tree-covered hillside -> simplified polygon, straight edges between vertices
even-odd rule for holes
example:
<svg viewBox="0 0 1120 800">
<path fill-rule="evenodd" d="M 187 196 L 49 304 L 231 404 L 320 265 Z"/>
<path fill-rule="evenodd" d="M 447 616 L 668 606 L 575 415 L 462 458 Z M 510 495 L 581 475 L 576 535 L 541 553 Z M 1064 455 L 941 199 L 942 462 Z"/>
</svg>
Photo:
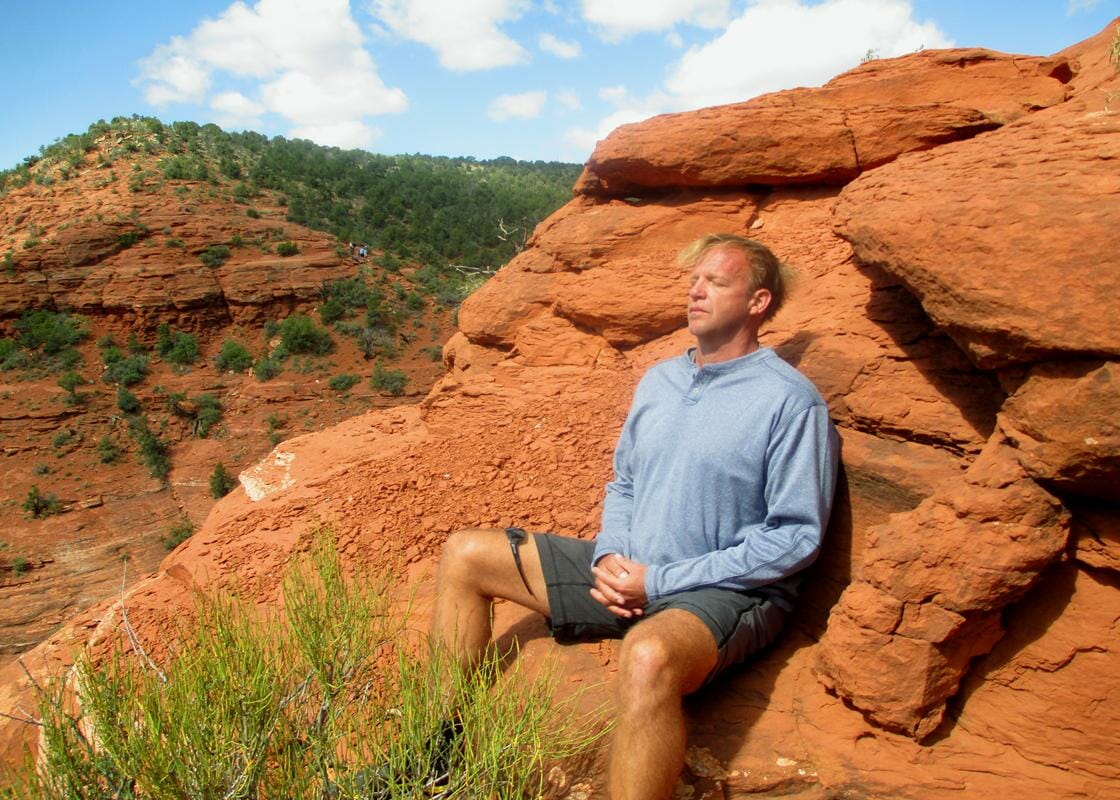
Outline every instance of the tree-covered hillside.
<svg viewBox="0 0 1120 800">
<path fill-rule="evenodd" d="M 176 122 L 166 126 L 156 118 L 135 116 L 94 123 L 85 133 L 70 135 L 45 148 L 12 170 L 0 172 L 0 191 L 32 181 L 51 182 L 67 180 L 83 163 L 85 155 L 110 138 L 119 143 L 101 157 L 100 166 L 108 170 L 137 152 L 158 156 L 158 172 L 137 170 L 129 186 L 139 192 L 165 180 L 200 180 L 227 187 L 234 199 L 248 204 L 262 188 L 279 192 L 287 203 L 289 220 L 335 234 L 342 241 L 359 243 L 438 269 L 453 264 L 494 269 L 512 257 L 536 224 L 568 199 L 580 165 L 552 162 L 520 162 L 507 158 L 483 160 L 415 155 L 387 156 L 252 133 L 227 133 L 216 125 Z"/>
</svg>

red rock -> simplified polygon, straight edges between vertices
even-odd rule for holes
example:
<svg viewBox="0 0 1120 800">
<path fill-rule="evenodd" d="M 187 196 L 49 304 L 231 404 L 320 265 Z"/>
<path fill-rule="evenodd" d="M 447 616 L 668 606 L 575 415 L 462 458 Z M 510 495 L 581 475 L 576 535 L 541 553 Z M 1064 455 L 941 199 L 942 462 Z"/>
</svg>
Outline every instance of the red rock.
<svg viewBox="0 0 1120 800">
<path fill-rule="evenodd" d="M 909 156 L 862 176 L 844 189 L 836 210 L 838 232 L 851 242 L 858 258 L 896 275 L 920 300 L 929 315 L 963 347 L 975 363 L 986 368 L 1058 357 L 1120 356 L 1120 328 L 1096 322 L 1120 316 L 1120 270 L 1113 268 L 1108 255 L 1120 250 L 1120 226 L 1113 225 L 1117 181 L 1115 164 L 1120 155 L 1120 120 L 1078 99 L 1018 121 L 985 136 Z M 1063 224 L 1054 223 L 1058 208 Z"/>
<path fill-rule="evenodd" d="M 1019 459 L 1028 473 L 1061 491 L 1091 495 L 1115 502 L 1120 496 L 1120 367 L 1114 362 L 1059 362 L 1036 365 L 1027 380 L 1008 400 L 1003 409 L 1003 427 L 1017 449 Z"/>
<path fill-rule="evenodd" d="M 579 193 L 618 196 L 655 188 L 845 183 L 864 171 L 888 162 L 901 154 L 975 136 L 1031 111 L 1063 101 L 1072 72 L 1065 59 L 1022 58 L 977 49 L 962 51 L 929 51 L 871 63 L 845 74 L 818 89 L 803 89 L 763 96 L 749 102 L 656 117 L 644 122 L 621 126 L 597 146 L 575 188 Z"/>
</svg>

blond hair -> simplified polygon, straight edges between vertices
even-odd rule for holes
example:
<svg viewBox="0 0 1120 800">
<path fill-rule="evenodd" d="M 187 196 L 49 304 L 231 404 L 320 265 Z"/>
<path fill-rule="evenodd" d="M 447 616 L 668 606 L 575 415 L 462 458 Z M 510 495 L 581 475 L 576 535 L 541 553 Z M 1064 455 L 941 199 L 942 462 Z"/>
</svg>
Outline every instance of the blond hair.
<svg viewBox="0 0 1120 800">
<path fill-rule="evenodd" d="M 718 247 L 725 247 L 743 253 L 751 270 L 751 284 L 749 289 L 751 293 L 759 289 L 767 289 L 771 295 L 771 301 L 763 316 L 763 323 L 772 318 L 785 303 L 792 280 L 792 274 L 789 268 L 777 258 L 769 248 L 755 240 L 729 233 L 715 233 L 700 237 L 681 250 L 678 256 L 679 263 L 690 267 L 698 263 L 709 250 Z"/>
</svg>

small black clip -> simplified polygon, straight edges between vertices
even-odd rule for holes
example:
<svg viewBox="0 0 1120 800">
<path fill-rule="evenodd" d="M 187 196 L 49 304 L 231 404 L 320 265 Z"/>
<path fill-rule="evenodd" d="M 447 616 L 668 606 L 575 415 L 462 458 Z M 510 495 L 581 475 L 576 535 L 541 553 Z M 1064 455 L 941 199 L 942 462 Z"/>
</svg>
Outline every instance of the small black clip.
<svg viewBox="0 0 1120 800">
<path fill-rule="evenodd" d="M 505 532 L 509 542 L 515 564 L 519 574 L 526 588 L 529 592 L 531 596 L 536 597 L 528 582 L 522 563 L 519 551 L 519 546 L 527 541 L 528 535 L 525 530 L 519 527 L 506 527 Z"/>
</svg>

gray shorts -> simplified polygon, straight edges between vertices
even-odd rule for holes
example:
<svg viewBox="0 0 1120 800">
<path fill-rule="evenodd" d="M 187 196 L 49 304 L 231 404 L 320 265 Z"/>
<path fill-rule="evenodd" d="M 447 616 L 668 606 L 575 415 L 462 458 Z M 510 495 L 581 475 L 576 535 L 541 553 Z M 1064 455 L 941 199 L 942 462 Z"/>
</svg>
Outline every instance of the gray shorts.
<svg viewBox="0 0 1120 800">
<path fill-rule="evenodd" d="M 766 597 L 728 589 L 706 588 L 679 593 L 656 599 L 646 606 L 643 617 L 627 619 L 616 616 L 591 597 L 589 591 L 595 582 L 591 571 L 594 542 L 537 532 L 534 536 L 539 554 L 551 611 L 550 629 L 557 642 L 565 643 L 623 637 L 628 629 L 642 619 L 663 610 L 673 608 L 684 610 L 699 618 L 710 629 L 718 648 L 717 664 L 707 678 L 710 682 L 716 675 L 766 647 L 778 636 L 787 614 Z"/>
</svg>

